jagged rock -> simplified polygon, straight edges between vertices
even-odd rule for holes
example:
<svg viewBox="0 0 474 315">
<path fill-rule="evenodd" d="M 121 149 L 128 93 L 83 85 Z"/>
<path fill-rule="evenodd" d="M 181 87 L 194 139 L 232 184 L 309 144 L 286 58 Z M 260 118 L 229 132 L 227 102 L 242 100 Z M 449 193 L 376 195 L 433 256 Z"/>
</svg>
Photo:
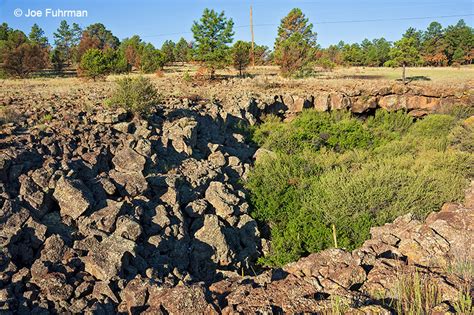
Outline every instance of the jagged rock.
<svg viewBox="0 0 474 315">
<path fill-rule="evenodd" d="M 163 134 L 162 141 L 164 146 L 168 146 L 169 141 L 177 153 L 185 153 L 192 156 L 193 150 L 197 141 L 197 132 L 198 122 L 194 119 L 190 117 L 184 117 L 171 122 L 166 121 L 163 126 Z"/>
<path fill-rule="evenodd" d="M 35 283 L 40 287 L 41 291 L 45 294 L 48 300 L 53 301 L 66 301 L 72 296 L 73 292 L 73 287 L 66 282 L 66 277 L 63 273 L 53 272 L 51 273 L 47 273 L 36 279 Z"/>
<path fill-rule="evenodd" d="M 99 281 L 94 284 L 94 285 L 92 293 L 92 297 L 96 298 L 98 300 L 102 300 L 103 296 L 104 297 L 110 298 L 114 303 L 118 303 L 119 302 L 117 297 L 110 287 L 108 281 Z"/>
<path fill-rule="evenodd" d="M 324 292 L 331 293 L 339 288 L 348 289 L 355 285 L 364 283 L 366 279 L 366 274 L 363 268 L 356 264 L 351 254 L 345 251 L 338 249 L 329 249 L 321 252 L 312 254 L 307 257 L 300 259 L 298 262 L 287 265 L 284 270 L 292 274 L 303 277 L 311 277 L 316 278 L 321 285 Z"/>
<path fill-rule="evenodd" d="M 30 218 L 29 211 L 24 208 L 19 208 L 16 204 L 9 200 L 6 200 L 3 205 L 0 211 L 0 247 L 6 247 L 9 243 L 11 238 L 17 234 L 21 229 L 23 224 Z"/>
<path fill-rule="evenodd" d="M 116 170 L 123 173 L 132 172 L 142 172 L 144 168 L 146 161 L 145 157 L 141 155 L 132 149 L 127 147 L 124 147 L 116 153 L 112 160 Z"/>
<path fill-rule="evenodd" d="M 406 103 L 405 105 L 404 99 L 400 99 L 398 95 L 388 95 L 380 98 L 378 102 L 379 106 L 384 109 L 390 111 L 394 111 L 406 108 Z"/>
<path fill-rule="evenodd" d="M 374 109 L 378 106 L 377 97 L 364 95 L 365 96 L 356 97 L 352 103 L 351 108 L 350 108 L 353 113 L 362 113 L 366 112 L 370 109 Z"/>
<path fill-rule="evenodd" d="M 167 210 L 165 206 L 163 205 L 157 205 L 155 209 L 155 213 L 152 219 L 152 223 L 158 225 L 160 229 L 162 229 L 167 226 L 171 223 L 169 215 Z"/>
<path fill-rule="evenodd" d="M 208 207 L 208 203 L 206 201 L 202 199 L 197 199 L 199 200 L 195 200 L 187 205 L 186 204 L 185 210 L 186 214 L 191 217 L 195 218 L 200 217 L 203 215 Z"/>
<path fill-rule="evenodd" d="M 145 306 L 148 299 L 148 295 L 149 285 L 148 281 L 139 276 L 128 282 L 127 286 L 121 291 L 120 296 L 122 301 L 118 307 L 119 312 L 127 312 L 131 314 L 132 311 L 137 312 L 142 312 L 149 306 Z"/>
<path fill-rule="evenodd" d="M 99 229 L 105 232 L 110 233 L 115 230 L 115 224 L 116 220 L 122 209 L 124 204 L 123 202 L 117 202 L 113 200 L 108 199 L 106 202 L 107 206 L 103 208 L 92 213 L 90 217 L 86 219 L 86 224 L 90 224 L 93 223 Z"/>
<path fill-rule="evenodd" d="M 318 93 L 315 97 L 314 104 L 314 108 L 319 111 L 325 111 L 329 110 L 330 106 L 330 94 L 328 93 Z"/>
<path fill-rule="evenodd" d="M 65 177 L 61 177 L 57 183 L 56 187 L 52 196 L 58 201 L 60 209 L 61 215 L 63 216 L 67 215 L 74 219 L 76 219 L 80 216 L 86 211 L 93 205 L 94 201 L 92 194 L 82 181 L 77 179 L 70 179 Z"/>
<path fill-rule="evenodd" d="M 227 266 L 232 263 L 232 261 L 235 255 L 230 247 L 226 237 L 224 224 L 220 222 L 218 217 L 214 215 L 204 215 L 204 219 L 203 226 L 195 234 L 193 244 L 192 259 L 191 263 L 196 274 L 207 271 L 212 264 L 216 264 L 222 266 Z"/>
<path fill-rule="evenodd" d="M 273 313 L 275 309 L 281 312 L 290 314 L 301 313 L 320 313 L 329 307 L 329 303 L 311 298 L 318 292 L 318 289 L 308 282 L 302 279 L 299 279 L 293 276 L 289 276 L 282 280 L 275 281 L 263 287 L 241 284 L 235 287 L 231 287 L 226 298 L 229 308 L 225 310 L 227 314 L 236 312 L 245 314 L 268 313 Z"/>
<path fill-rule="evenodd" d="M 148 188 L 148 184 L 145 178 L 141 172 L 130 172 L 124 173 L 113 170 L 109 172 L 110 178 L 115 182 L 118 188 L 122 195 L 128 195 L 133 197 L 141 194 L 145 192 Z"/>
<path fill-rule="evenodd" d="M 41 251 L 41 255 L 39 259 L 42 261 L 47 261 L 53 263 L 59 263 L 62 261 L 67 249 L 64 242 L 60 236 L 56 234 L 49 236 L 44 243 L 44 247 Z"/>
<path fill-rule="evenodd" d="M 44 193 L 38 185 L 29 177 L 23 175 L 19 177 L 20 185 L 20 189 L 19 193 L 25 200 L 29 205 L 32 210 L 33 215 L 39 218 L 43 217 L 49 210 L 50 204 L 50 196 Z"/>
<path fill-rule="evenodd" d="M 369 272 L 367 276 L 367 280 L 361 288 L 361 291 L 367 293 L 372 296 L 382 296 L 393 297 L 394 291 L 393 292 L 394 285 L 396 285 L 400 275 L 398 271 L 403 269 L 404 265 L 403 261 L 382 258 L 376 260 L 372 268 Z"/>
<path fill-rule="evenodd" d="M 142 232 L 142 228 L 139 222 L 138 222 L 129 216 L 120 216 L 117 220 L 115 234 L 130 240 L 135 241 L 138 239 Z"/>
<path fill-rule="evenodd" d="M 427 218 L 425 224 L 413 228 L 405 232 L 404 238 L 400 242 L 399 246 L 400 253 L 408 257 L 409 261 L 419 265 L 430 267 L 448 267 L 453 259 L 460 258 L 467 260 L 474 260 L 474 254 L 474 215 L 473 211 L 458 204 L 445 204 L 442 208 L 440 212 L 430 214 Z"/>
<path fill-rule="evenodd" d="M 166 314 L 182 314 L 186 313 L 199 314 L 218 314 L 212 305 L 207 302 L 204 288 L 198 285 L 194 285 L 190 286 L 179 286 L 172 288 L 160 288 L 156 286 L 149 287 L 149 307 L 143 314 L 154 314 L 161 313 L 163 309 Z"/>
<path fill-rule="evenodd" d="M 216 212 L 216 214 L 224 219 L 226 219 L 233 215 L 235 211 L 235 207 L 239 204 L 240 200 L 238 197 L 231 193 L 231 187 L 220 182 L 215 181 L 210 183 L 208 188 L 205 193 L 206 199 L 214 208 Z"/>
<path fill-rule="evenodd" d="M 226 162 L 226 160 L 224 154 L 220 151 L 215 151 L 209 155 L 208 160 L 215 166 L 220 167 L 225 166 Z"/>
<path fill-rule="evenodd" d="M 330 93 L 329 97 L 330 107 L 331 110 L 337 110 L 341 109 L 350 108 L 351 104 L 351 102 L 350 98 L 340 93 Z"/>
<path fill-rule="evenodd" d="M 115 111 L 102 111 L 98 112 L 95 116 L 95 120 L 97 123 L 108 124 L 115 124 L 120 122 L 124 120 L 127 116 L 127 112 L 123 109 L 120 108 Z"/>
<path fill-rule="evenodd" d="M 119 274 L 123 267 L 123 260 L 126 253 L 133 255 L 135 254 L 135 244 L 134 242 L 116 235 L 112 235 L 102 240 L 98 245 L 88 248 L 89 252 L 87 256 L 82 258 L 85 266 L 85 270 L 99 280 L 108 281 Z"/>
<path fill-rule="evenodd" d="M 218 173 L 215 171 L 210 163 L 204 160 L 203 161 L 199 161 L 193 158 L 190 158 L 183 161 L 179 168 L 181 172 L 185 177 L 190 184 L 193 189 L 201 190 L 203 187 L 218 176 Z"/>
</svg>

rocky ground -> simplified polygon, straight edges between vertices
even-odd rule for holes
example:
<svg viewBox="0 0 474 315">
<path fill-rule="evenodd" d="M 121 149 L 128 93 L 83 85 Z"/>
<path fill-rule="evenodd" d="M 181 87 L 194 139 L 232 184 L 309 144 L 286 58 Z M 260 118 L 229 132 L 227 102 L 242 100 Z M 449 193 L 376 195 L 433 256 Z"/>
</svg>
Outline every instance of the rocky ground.
<svg viewBox="0 0 474 315">
<path fill-rule="evenodd" d="M 264 113 L 280 111 L 281 100 L 272 97 L 270 102 L 249 98 L 233 108 L 227 107 L 217 100 L 197 97 L 168 97 L 161 108 L 147 119 L 138 119 L 120 110 L 110 111 L 100 106 L 107 93 L 99 90 L 81 97 L 72 93 L 4 93 L 1 102 L 19 114 L 12 123 L 3 124 L 0 135 L 0 313 L 77 313 L 92 312 L 100 314 L 127 313 L 172 314 L 195 313 L 280 313 L 324 312 L 334 308 L 334 295 L 352 308 L 373 312 L 389 312 L 388 308 L 373 298 L 376 294 L 391 295 L 391 288 L 400 273 L 417 267 L 439 283 L 443 296 L 439 309 L 449 310 L 463 285 L 462 278 L 449 271 L 449 266 L 464 254 L 468 260 L 474 260 L 474 202 L 471 190 L 464 205 L 445 205 L 439 213 L 430 215 L 425 223 L 412 220 L 410 216 L 399 218 L 391 225 L 372 229 L 372 239 L 351 253 L 337 248 L 312 255 L 278 270 L 261 270 L 255 264 L 256 259 L 268 250 L 269 244 L 250 215 L 245 191 L 242 185 L 258 152 L 245 138 L 241 122 L 255 123 Z"/>
</svg>

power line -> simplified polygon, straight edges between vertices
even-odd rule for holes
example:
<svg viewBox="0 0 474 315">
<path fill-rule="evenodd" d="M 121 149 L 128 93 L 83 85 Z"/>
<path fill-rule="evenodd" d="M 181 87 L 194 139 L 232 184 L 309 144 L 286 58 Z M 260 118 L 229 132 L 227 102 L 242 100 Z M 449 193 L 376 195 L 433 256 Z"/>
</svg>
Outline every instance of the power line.
<svg viewBox="0 0 474 315">
<path fill-rule="evenodd" d="M 349 24 L 354 23 L 375 22 L 398 21 L 416 20 L 433 19 L 449 18 L 458 17 L 465 17 L 474 16 L 474 14 L 461 14 L 457 15 L 445 15 L 435 16 L 413 17 L 392 18 L 386 19 L 374 19 L 352 20 L 326 21 L 312 23 L 317 25 L 330 24 Z M 141 36 L 144 38 L 155 37 L 160 37 L 177 35 L 192 34 L 192 32 L 188 31 L 186 32 L 182 32 L 161 34 Z M 253 27 L 273 26 L 277 26 L 280 24 L 271 23 L 266 24 L 253 24 Z M 234 26 L 234 28 L 244 28 L 251 27 L 251 25 L 242 25 L 238 26 Z"/>
</svg>

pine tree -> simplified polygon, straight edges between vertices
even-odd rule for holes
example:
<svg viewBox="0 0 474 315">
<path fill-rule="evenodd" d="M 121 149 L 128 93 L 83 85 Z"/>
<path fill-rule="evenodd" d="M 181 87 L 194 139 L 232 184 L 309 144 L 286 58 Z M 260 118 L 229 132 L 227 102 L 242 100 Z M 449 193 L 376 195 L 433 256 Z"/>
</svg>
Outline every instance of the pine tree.
<svg viewBox="0 0 474 315">
<path fill-rule="evenodd" d="M 301 34 L 303 40 L 312 46 L 316 46 L 317 33 L 313 31 L 313 26 L 305 16 L 302 11 L 298 8 L 294 8 L 289 12 L 287 16 L 282 19 L 279 27 L 278 28 L 278 36 L 276 40 L 275 46 L 278 46 L 279 43 L 287 39 L 292 35 L 296 33 Z"/>
<path fill-rule="evenodd" d="M 189 44 L 182 36 L 179 41 L 177 43 L 175 49 L 175 58 L 177 62 L 179 62 L 184 63 L 190 61 L 188 60 L 190 48 Z"/>
<path fill-rule="evenodd" d="M 44 35 L 44 31 L 35 23 L 32 27 L 30 32 L 29 35 L 29 40 L 34 43 L 39 45 L 44 48 L 48 47 L 49 45 L 48 38 Z"/>
<path fill-rule="evenodd" d="M 60 22 L 60 25 L 56 32 L 53 35 L 55 42 L 56 48 L 60 51 L 61 55 L 65 58 L 64 62 L 69 65 L 72 63 L 73 58 L 74 50 L 79 43 L 80 42 L 81 30 L 78 24 L 73 23 L 72 27 L 64 20 Z"/>
<path fill-rule="evenodd" d="M 164 54 L 165 58 L 165 64 L 169 64 L 175 61 L 175 54 L 176 44 L 171 40 L 166 40 L 163 44 L 161 48 L 161 52 Z"/>
<path fill-rule="evenodd" d="M 402 66 L 403 69 L 402 76 L 403 83 L 407 84 L 406 83 L 406 67 L 420 63 L 421 57 L 420 53 L 417 47 L 417 43 L 415 37 L 404 37 L 398 41 L 394 43 L 394 47 L 392 49 L 390 53 L 391 60 L 391 66 Z"/>
<path fill-rule="evenodd" d="M 232 48 L 232 62 L 235 69 L 239 71 L 239 75 L 242 76 L 243 71 L 247 68 L 250 63 L 251 43 L 240 40 L 236 42 Z"/>
<path fill-rule="evenodd" d="M 302 70 L 308 66 L 312 58 L 311 54 L 316 46 L 316 40 L 317 34 L 312 30 L 313 26 L 304 15 L 300 9 L 296 8 L 291 10 L 289 14 L 281 20 L 281 23 L 278 29 L 278 36 L 275 43 L 274 56 L 276 64 L 280 66 L 281 71 L 284 76 L 293 75 L 298 71 Z"/>
<path fill-rule="evenodd" d="M 234 33 L 233 30 L 233 20 L 226 18 L 223 11 L 220 13 L 206 8 L 199 22 L 194 21 L 192 28 L 193 35 L 195 40 L 195 47 L 194 51 L 196 60 L 204 63 L 209 70 L 211 78 L 214 78 L 215 70 L 225 67 L 229 62 L 229 47 L 226 45 L 232 42 Z"/>
</svg>

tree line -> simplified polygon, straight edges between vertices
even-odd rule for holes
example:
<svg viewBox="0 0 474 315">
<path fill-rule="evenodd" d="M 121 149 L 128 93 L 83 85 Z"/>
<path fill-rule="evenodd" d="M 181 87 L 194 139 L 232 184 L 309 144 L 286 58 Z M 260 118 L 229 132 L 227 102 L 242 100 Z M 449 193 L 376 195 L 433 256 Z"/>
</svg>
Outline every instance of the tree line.
<svg viewBox="0 0 474 315">
<path fill-rule="evenodd" d="M 52 69 L 57 73 L 61 73 L 66 69 L 74 68 L 80 76 L 85 76 L 94 78 L 113 73 L 123 73 L 134 71 L 153 73 L 170 64 L 194 62 L 204 65 L 212 78 L 217 70 L 231 65 L 242 75 L 252 61 L 256 65 L 279 65 L 282 76 L 310 76 L 318 66 L 329 70 L 337 65 L 350 66 L 403 66 L 443 66 L 471 64 L 474 58 L 474 30 L 461 20 L 455 25 L 451 25 L 444 28 L 437 22 L 432 22 L 425 31 L 409 28 L 403 35 L 401 39 L 392 43 L 383 38 L 370 40 L 366 39 L 360 43 L 348 44 L 341 42 L 322 49 L 317 42 L 317 35 L 308 19 L 300 9 L 294 8 L 281 20 L 273 51 L 262 45 L 255 45 L 252 53 L 251 43 L 239 40 L 231 46 L 234 40 L 233 20 L 225 16 L 224 12 L 217 12 L 211 9 L 205 9 L 201 18 L 192 24 L 193 42 L 181 38 L 177 43 L 167 39 L 160 48 L 144 41 L 137 35 L 120 40 L 101 23 L 92 24 L 83 29 L 76 23 L 69 25 L 66 21 L 62 21 L 53 36 L 53 45 L 49 42 L 42 29 L 35 23 L 28 35 L 20 30 L 14 30 L 4 23 L 0 27 L 0 76 L 28 77 L 31 73 L 46 69 Z"/>
</svg>

